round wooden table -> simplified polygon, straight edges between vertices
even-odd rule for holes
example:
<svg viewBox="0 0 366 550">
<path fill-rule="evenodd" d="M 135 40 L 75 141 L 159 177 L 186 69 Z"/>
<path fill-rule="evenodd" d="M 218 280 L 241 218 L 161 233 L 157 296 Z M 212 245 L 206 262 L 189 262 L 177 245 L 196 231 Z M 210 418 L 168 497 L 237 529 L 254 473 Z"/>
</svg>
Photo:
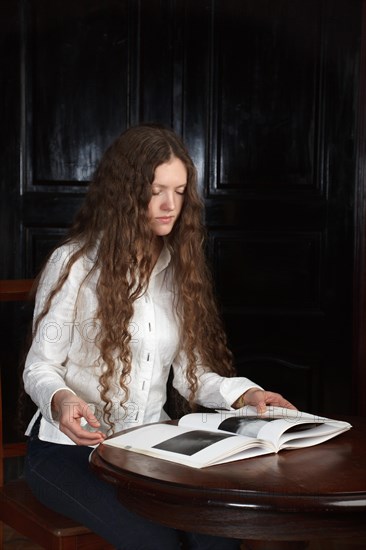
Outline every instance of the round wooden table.
<svg viewBox="0 0 366 550">
<path fill-rule="evenodd" d="M 200 469 L 195 469 L 101 444 L 93 451 L 90 459 L 91 467 L 106 480 L 118 485 L 120 500 L 129 509 L 156 522 L 178 529 L 212 534 L 241 539 L 258 541 L 256 548 L 260 547 L 259 541 L 266 541 L 265 549 L 272 547 L 268 541 L 273 541 L 273 548 L 286 548 L 286 542 L 280 544 L 275 541 L 307 541 L 316 539 L 348 537 L 366 537 L 366 418 L 347 418 L 354 428 L 321 445 L 298 450 L 283 451 L 279 453 Z"/>
</svg>

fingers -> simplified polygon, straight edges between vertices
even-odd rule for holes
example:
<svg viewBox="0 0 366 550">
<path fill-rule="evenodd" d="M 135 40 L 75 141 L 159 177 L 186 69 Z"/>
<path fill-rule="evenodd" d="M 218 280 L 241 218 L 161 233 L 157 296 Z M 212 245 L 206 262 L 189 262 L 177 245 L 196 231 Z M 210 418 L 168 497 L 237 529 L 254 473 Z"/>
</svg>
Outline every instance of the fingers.
<svg viewBox="0 0 366 550">
<path fill-rule="evenodd" d="M 106 436 L 101 432 L 90 432 L 82 428 L 80 424 L 76 423 L 70 424 L 66 424 L 60 425 L 60 430 L 66 435 L 75 443 L 78 445 L 91 446 L 97 445 L 103 442 Z"/>
<path fill-rule="evenodd" d="M 297 408 L 280 394 L 273 392 L 269 392 L 265 391 L 265 398 L 264 400 L 267 405 L 271 405 L 290 409 L 297 410 Z"/>
<path fill-rule="evenodd" d="M 297 410 L 297 408 L 280 394 L 274 392 L 262 390 L 257 388 L 254 388 L 247 391 L 244 395 L 245 403 L 256 407 L 258 414 L 263 414 L 267 411 L 267 406 L 270 405 Z"/>
<path fill-rule="evenodd" d="M 68 395 L 67 398 L 58 403 L 58 407 L 59 429 L 75 443 L 78 445 L 96 445 L 104 441 L 105 435 L 99 430 L 100 424 L 98 420 L 88 405 L 82 400 L 76 396 L 72 396 Z"/>
<path fill-rule="evenodd" d="M 90 405 L 85 405 L 82 410 L 82 416 L 84 420 L 85 418 L 84 424 L 82 421 L 82 425 L 85 424 L 90 426 L 93 428 L 98 428 L 100 427 L 100 423 L 96 417 L 95 416 L 90 407 Z"/>
<path fill-rule="evenodd" d="M 70 417 L 66 415 L 60 418 L 59 427 L 62 432 L 66 435 L 75 443 L 79 445 L 96 445 L 104 441 L 105 435 L 100 431 L 91 431 L 87 429 L 89 424 L 96 428 L 100 426 L 99 422 L 94 417 L 94 421 L 90 418 L 88 418 L 88 424 L 84 421 L 84 428 L 82 425 L 82 421 L 84 417 Z"/>
</svg>

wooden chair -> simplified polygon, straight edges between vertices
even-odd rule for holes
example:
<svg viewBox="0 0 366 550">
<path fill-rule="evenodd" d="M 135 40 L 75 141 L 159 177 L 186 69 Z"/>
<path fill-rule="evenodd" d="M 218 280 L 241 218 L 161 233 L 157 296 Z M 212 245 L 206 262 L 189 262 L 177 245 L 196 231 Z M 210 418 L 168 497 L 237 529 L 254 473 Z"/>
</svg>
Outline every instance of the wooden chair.
<svg viewBox="0 0 366 550">
<path fill-rule="evenodd" d="M 112 546 L 87 528 L 45 507 L 33 496 L 24 479 L 18 479 L 4 483 L 4 460 L 11 457 L 24 456 L 26 448 L 25 442 L 3 444 L 2 418 L 1 377 L 0 380 L 0 520 L 13 529 L 33 542 L 49 550 L 112 550 Z M 27 300 L 33 283 L 33 280 L 0 280 L 0 302 L 11 301 L 15 302 Z M 15 368 L 11 365 L 3 365 L 3 376 L 8 368 Z M 3 548 L 2 540 L 0 540 L 0 548 Z"/>
</svg>

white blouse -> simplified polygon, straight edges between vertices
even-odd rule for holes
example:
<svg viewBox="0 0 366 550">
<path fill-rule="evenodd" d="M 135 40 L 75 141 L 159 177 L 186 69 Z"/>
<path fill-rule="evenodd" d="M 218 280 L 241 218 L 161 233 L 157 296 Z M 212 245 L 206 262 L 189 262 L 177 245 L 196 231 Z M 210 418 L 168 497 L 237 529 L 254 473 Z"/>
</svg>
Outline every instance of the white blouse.
<svg viewBox="0 0 366 550">
<path fill-rule="evenodd" d="M 101 424 L 101 430 L 107 433 L 108 427 L 103 421 L 102 409 L 104 404 L 100 398 L 99 379 L 103 366 L 98 360 L 99 350 L 96 344 L 98 333 L 95 317 L 97 302 L 95 290 L 98 272 L 85 279 L 90 270 L 93 259 L 84 257 L 75 262 L 66 281 L 58 295 L 54 297 L 49 311 L 39 325 L 27 357 L 23 376 L 26 391 L 38 408 L 26 431 L 28 436 L 37 417 L 42 413 L 39 435 L 40 439 L 56 443 L 73 444 L 71 440 L 59 430 L 58 423 L 52 416 L 51 403 L 54 393 L 62 389 L 71 390 L 90 405 Z M 174 372 L 173 385 L 183 397 L 188 398 L 189 392 L 186 376 L 186 358 L 179 346 L 179 324 L 173 304 L 174 293 L 168 248 L 164 247 L 153 270 L 147 291 L 134 302 L 134 314 L 130 324 L 132 361 L 132 368 L 128 382 L 129 396 L 125 411 L 119 404 L 124 395 L 118 383 L 120 368 L 116 372 L 111 397 L 113 405 L 112 416 L 116 431 L 146 423 L 164 420 L 168 418 L 163 408 L 166 400 L 166 385 L 171 365 Z M 249 388 L 258 386 L 245 377 L 225 378 L 213 372 L 201 365 L 198 369 L 198 389 L 196 400 L 198 404 L 212 408 L 230 408 L 232 403 Z M 36 298 L 34 317 L 41 311 L 50 290 L 58 279 L 62 269 L 72 253 L 71 245 L 64 245 L 56 250 L 51 257 L 43 274 Z"/>
</svg>

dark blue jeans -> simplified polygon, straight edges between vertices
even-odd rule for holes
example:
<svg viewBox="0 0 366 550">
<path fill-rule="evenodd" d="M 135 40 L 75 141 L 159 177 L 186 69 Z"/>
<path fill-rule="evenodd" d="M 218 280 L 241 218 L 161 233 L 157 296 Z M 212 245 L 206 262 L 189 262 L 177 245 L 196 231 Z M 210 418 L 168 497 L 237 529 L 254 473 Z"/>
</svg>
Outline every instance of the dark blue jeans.
<svg viewBox="0 0 366 550">
<path fill-rule="evenodd" d="M 28 441 L 28 450 L 25 462 L 25 477 L 35 496 L 46 506 L 83 524 L 120 550 L 178 550 L 181 546 L 181 541 L 184 540 L 185 546 L 193 550 L 238 550 L 241 544 L 236 540 L 192 533 L 183 533 L 150 521 L 131 512 L 122 506 L 118 499 L 116 487 L 98 478 L 90 469 L 88 459 L 91 451 L 89 447 L 56 444 L 40 441 L 37 436 L 39 429 L 35 428 Z"/>
</svg>

